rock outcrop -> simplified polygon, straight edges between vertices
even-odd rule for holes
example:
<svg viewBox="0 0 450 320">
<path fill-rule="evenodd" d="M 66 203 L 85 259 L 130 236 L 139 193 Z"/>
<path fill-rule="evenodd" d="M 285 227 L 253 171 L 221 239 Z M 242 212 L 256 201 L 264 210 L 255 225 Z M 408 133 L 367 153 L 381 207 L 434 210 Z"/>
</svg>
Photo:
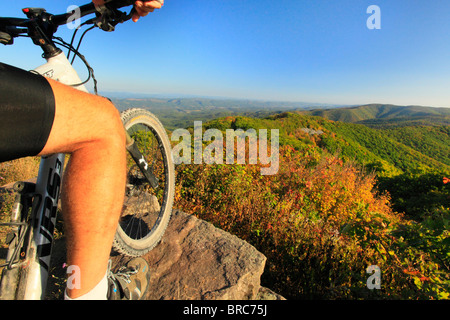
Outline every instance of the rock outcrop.
<svg viewBox="0 0 450 320">
<path fill-rule="evenodd" d="M 248 243 L 204 221 L 180 211 L 174 209 L 171 220 L 160 244 L 143 257 L 150 264 L 151 276 L 151 283 L 146 299 L 151 300 L 279 300 L 285 299 L 268 289 L 260 286 L 260 278 L 264 270 L 266 260 L 265 256 Z M 62 295 L 60 280 L 64 278 L 64 271 L 61 266 L 64 262 L 64 240 L 58 240 L 55 244 L 53 262 L 53 273 L 57 275 L 51 279 L 51 293 L 48 299 L 59 299 Z M 112 253 L 113 269 L 126 263 L 130 258 L 119 254 Z"/>
<path fill-rule="evenodd" d="M 260 278 L 264 270 L 266 260 L 265 256 L 248 243 L 193 216 L 179 211 L 174 211 L 166 232 L 160 244 L 144 257 L 149 262 L 152 273 L 151 286 L 147 298 L 151 300 L 226 300 L 230 299 L 239 300 L 258 299 L 262 297 L 266 299 L 281 299 L 268 290 L 260 288 Z M 121 256 L 113 258 L 113 265 L 122 264 L 128 258 Z"/>
</svg>

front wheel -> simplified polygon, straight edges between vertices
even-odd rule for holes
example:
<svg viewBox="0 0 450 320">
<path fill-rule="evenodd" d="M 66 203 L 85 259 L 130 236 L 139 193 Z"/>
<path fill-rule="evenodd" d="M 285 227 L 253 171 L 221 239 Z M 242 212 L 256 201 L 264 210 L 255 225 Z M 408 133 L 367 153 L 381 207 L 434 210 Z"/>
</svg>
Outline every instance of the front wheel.
<svg viewBox="0 0 450 320">
<path fill-rule="evenodd" d="M 130 109 L 120 113 L 125 128 L 144 158 L 139 160 L 129 154 L 127 160 L 127 177 L 126 194 L 121 218 L 115 236 L 113 247 L 118 252 L 132 257 L 141 256 L 153 249 L 161 240 L 170 219 L 172 209 L 175 185 L 175 171 L 172 157 L 170 141 L 164 128 L 160 122 L 152 113 L 142 109 Z M 155 179 L 157 183 L 148 180 L 149 173 Z M 145 164 L 146 172 L 143 172 L 141 161 Z"/>
</svg>

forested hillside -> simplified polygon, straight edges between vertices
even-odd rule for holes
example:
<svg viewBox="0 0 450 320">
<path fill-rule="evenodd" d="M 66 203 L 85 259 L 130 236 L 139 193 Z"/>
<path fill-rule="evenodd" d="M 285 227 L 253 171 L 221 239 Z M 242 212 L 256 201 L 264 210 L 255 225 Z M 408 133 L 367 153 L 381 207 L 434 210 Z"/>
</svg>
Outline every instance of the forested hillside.
<svg viewBox="0 0 450 320">
<path fill-rule="evenodd" d="M 222 117 L 242 115 L 260 118 L 285 111 L 300 110 L 307 110 L 319 107 L 319 104 L 313 104 L 297 102 L 281 102 L 265 101 L 243 100 L 223 100 L 200 98 L 167 99 L 159 98 L 137 98 L 135 99 L 113 99 L 112 101 L 120 111 L 130 108 L 143 108 L 148 110 L 157 115 L 166 128 L 170 130 L 192 126 L 194 121 L 204 121 L 204 122 Z"/>
<path fill-rule="evenodd" d="M 406 126 L 382 130 L 382 132 L 391 138 L 421 153 L 449 166 L 450 164 L 450 144 L 449 140 L 450 134 L 450 125 L 443 126 Z"/>
<path fill-rule="evenodd" d="M 205 124 L 205 128 L 218 128 L 222 130 L 229 128 L 256 129 L 261 128 L 280 129 L 280 144 L 291 146 L 300 151 L 307 145 L 314 145 L 331 153 L 337 153 L 345 160 L 354 160 L 361 165 L 374 170 L 381 176 L 390 176 L 402 173 L 418 173 L 446 171 L 450 170 L 448 152 L 450 145 L 449 126 L 433 127 L 404 127 L 393 129 L 377 130 L 364 125 L 340 122 L 330 121 L 320 117 L 305 116 L 301 114 L 292 112 L 286 112 L 263 119 L 258 119 L 246 117 L 235 117 L 215 120 Z M 307 128 L 324 131 L 321 135 L 309 135 L 301 128 Z"/>
</svg>

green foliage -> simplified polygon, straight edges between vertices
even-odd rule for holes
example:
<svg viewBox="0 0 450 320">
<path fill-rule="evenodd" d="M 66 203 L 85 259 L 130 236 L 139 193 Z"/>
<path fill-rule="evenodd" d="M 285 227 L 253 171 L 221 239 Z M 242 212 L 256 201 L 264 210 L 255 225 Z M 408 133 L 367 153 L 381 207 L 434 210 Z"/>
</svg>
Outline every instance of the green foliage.
<svg viewBox="0 0 450 320">
<path fill-rule="evenodd" d="M 440 207 L 450 208 L 450 194 L 449 187 L 443 184 L 443 176 L 449 176 L 449 172 L 437 173 L 439 174 L 431 173 L 418 175 L 404 174 L 393 177 L 387 177 L 379 178 L 378 188 L 381 190 L 388 190 L 392 198 L 391 202 L 395 210 L 399 212 L 405 212 L 410 218 L 420 222 L 427 217 L 436 212 L 440 212 Z"/>
<path fill-rule="evenodd" d="M 383 134 L 387 135 L 392 139 L 404 144 L 405 145 L 447 165 L 450 165 L 450 125 L 445 126 L 408 126 L 397 128 L 382 130 Z"/>
<path fill-rule="evenodd" d="M 370 163 L 377 160 L 383 160 L 397 169 L 397 171 L 412 173 L 422 173 L 439 170 L 443 168 L 450 168 L 449 166 L 391 138 L 382 130 L 373 129 L 362 125 L 338 122 L 334 123 L 330 122 L 326 124 L 326 128 L 339 135 L 348 143 L 350 147 L 345 147 L 342 149 L 345 154 L 354 154 L 357 161 L 362 164 Z M 357 147 L 368 150 L 364 155 L 354 149 L 359 148 Z M 388 175 L 391 175 L 399 173 L 394 171 Z"/>
</svg>

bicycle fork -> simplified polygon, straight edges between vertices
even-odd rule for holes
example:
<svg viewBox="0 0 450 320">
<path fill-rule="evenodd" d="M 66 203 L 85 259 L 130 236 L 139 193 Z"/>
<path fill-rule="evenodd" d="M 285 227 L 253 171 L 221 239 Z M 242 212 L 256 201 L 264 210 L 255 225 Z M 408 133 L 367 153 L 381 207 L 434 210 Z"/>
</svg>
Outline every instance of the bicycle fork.
<svg viewBox="0 0 450 320">
<path fill-rule="evenodd" d="M 49 273 L 51 253 L 53 241 L 53 235 L 55 227 L 57 214 L 57 209 L 61 187 L 62 175 L 65 158 L 65 154 L 57 154 L 49 157 L 44 157 L 41 163 L 39 171 L 38 180 L 36 184 L 36 193 L 38 197 L 34 199 L 33 208 L 39 214 L 33 215 L 33 240 L 28 251 L 30 258 L 30 262 L 24 295 L 24 300 L 35 300 L 44 298 Z"/>
<path fill-rule="evenodd" d="M 26 253 L 23 248 L 28 247 L 30 236 L 30 224 L 28 220 L 28 213 L 31 206 L 33 194 L 35 190 L 35 184 L 26 182 L 17 182 L 13 189 L 16 195 L 12 210 L 10 222 L 0 224 L 3 227 L 10 227 L 9 233 L 7 234 L 5 243 L 9 246 L 6 258 L 6 263 L 1 266 L 5 267 L 2 273 L 0 289 L 0 300 L 11 300 L 16 298 L 19 291 L 20 283 L 19 279 L 21 274 L 22 267 L 25 263 L 25 257 Z"/>
<path fill-rule="evenodd" d="M 39 300 L 44 298 L 48 278 L 53 240 L 53 233 L 55 228 L 58 202 L 60 193 L 61 179 L 65 158 L 65 154 L 58 154 L 48 157 L 43 157 L 40 165 L 38 178 L 36 184 L 18 182 L 15 186 L 17 194 L 11 218 L 12 231 L 8 237 L 9 247 L 7 259 L 8 265 L 3 271 L 0 295 L 1 299 L 14 300 Z M 32 199 L 31 216 L 27 213 Z"/>
<path fill-rule="evenodd" d="M 138 148 L 135 142 L 131 137 L 125 129 L 126 135 L 126 148 L 129 153 L 135 162 L 138 166 L 140 170 L 152 187 L 155 189 L 158 187 L 158 180 L 153 173 L 147 161 Z"/>
</svg>

